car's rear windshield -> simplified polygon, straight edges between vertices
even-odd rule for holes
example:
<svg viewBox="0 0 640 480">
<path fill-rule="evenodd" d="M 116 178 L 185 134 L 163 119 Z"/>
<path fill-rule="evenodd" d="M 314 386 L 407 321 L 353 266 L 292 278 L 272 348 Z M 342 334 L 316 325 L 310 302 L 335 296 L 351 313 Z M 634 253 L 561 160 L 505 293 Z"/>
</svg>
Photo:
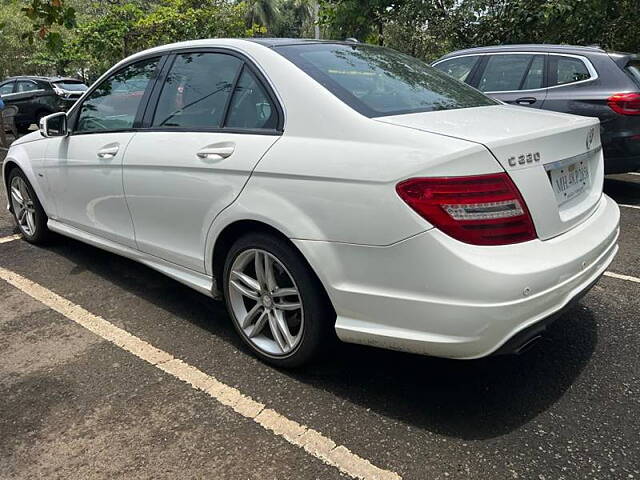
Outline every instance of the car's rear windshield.
<svg viewBox="0 0 640 480">
<path fill-rule="evenodd" d="M 54 86 L 55 85 L 62 89 L 69 91 L 84 91 L 88 89 L 88 88 L 85 84 L 81 82 L 65 81 L 61 81 L 59 82 L 54 82 Z"/>
<path fill-rule="evenodd" d="M 634 81 L 640 89 L 640 58 L 636 58 L 638 59 L 633 59 L 628 62 L 625 68 L 625 70 L 628 74 Z"/>
<path fill-rule="evenodd" d="M 304 71 L 343 101 L 362 114 L 372 117 L 493 105 L 497 102 L 477 91 L 419 60 L 387 48 L 357 44 L 352 45 L 340 44 L 308 44 L 275 47 L 277 51 Z"/>
</svg>

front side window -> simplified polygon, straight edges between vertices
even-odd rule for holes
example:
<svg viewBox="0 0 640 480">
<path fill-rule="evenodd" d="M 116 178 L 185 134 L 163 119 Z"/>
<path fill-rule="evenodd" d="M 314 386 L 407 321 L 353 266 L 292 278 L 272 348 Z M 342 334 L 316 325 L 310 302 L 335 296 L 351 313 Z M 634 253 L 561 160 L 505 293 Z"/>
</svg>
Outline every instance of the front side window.
<svg viewBox="0 0 640 480">
<path fill-rule="evenodd" d="M 188 53 L 177 55 L 169 73 L 166 77 L 153 119 L 152 127 L 208 128 L 220 128 L 223 124 L 225 109 L 235 80 L 242 65 L 242 61 L 231 55 L 216 53 Z"/>
<path fill-rule="evenodd" d="M 18 93 L 25 92 L 33 91 L 38 89 L 38 87 L 34 82 L 28 81 L 18 81 L 17 84 L 17 90 L 16 90 Z"/>
<path fill-rule="evenodd" d="M 142 98 L 156 70 L 159 59 L 155 58 L 135 63 L 115 73 L 100 84 L 87 98 L 83 103 L 80 109 L 77 125 L 75 131 L 82 133 L 120 130 L 132 128 Z"/>
<path fill-rule="evenodd" d="M 486 92 L 514 91 L 522 89 L 523 81 L 535 57 L 530 54 L 497 54 L 489 56 L 487 63 L 478 85 L 479 90 Z"/>
<path fill-rule="evenodd" d="M 590 78 L 589 70 L 585 64 L 581 59 L 569 57 L 557 56 L 556 61 L 555 75 L 556 79 L 554 85 L 562 85 L 576 82 L 586 80 Z"/>
<path fill-rule="evenodd" d="M 10 82 L 0 86 L 0 95 L 5 95 L 10 94 L 13 92 L 14 82 Z"/>
<path fill-rule="evenodd" d="M 434 66 L 440 70 L 462 82 L 466 82 L 470 73 L 477 62 L 478 56 L 465 56 L 443 61 Z"/>
<path fill-rule="evenodd" d="M 276 51 L 281 54 L 304 71 L 341 100 L 362 114 L 370 117 L 491 105 L 496 105 L 495 101 L 417 59 L 386 48 L 357 44 L 352 45 L 338 44 L 308 44 L 276 47 Z"/>
</svg>

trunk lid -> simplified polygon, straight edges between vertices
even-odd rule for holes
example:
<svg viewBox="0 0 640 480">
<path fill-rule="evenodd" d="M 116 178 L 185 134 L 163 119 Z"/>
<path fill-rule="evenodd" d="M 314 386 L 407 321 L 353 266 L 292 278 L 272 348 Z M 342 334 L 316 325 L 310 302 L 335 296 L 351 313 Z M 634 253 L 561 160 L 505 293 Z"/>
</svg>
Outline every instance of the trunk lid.
<svg viewBox="0 0 640 480">
<path fill-rule="evenodd" d="M 595 209 L 602 194 L 604 174 L 598 119 L 518 107 L 502 105 L 379 117 L 374 120 L 466 140 L 481 144 L 489 150 L 511 178 L 520 191 L 529 209 L 539 238 L 545 240 L 564 233 L 584 221 Z"/>
</svg>

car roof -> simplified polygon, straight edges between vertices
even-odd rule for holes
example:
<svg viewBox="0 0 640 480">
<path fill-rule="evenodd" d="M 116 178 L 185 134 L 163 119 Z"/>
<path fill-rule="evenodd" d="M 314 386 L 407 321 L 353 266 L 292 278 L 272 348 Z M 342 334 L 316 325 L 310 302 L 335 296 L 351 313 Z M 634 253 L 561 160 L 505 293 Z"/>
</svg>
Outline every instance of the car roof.
<svg viewBox="0 0 640 480">
<path fill-rule="evenodd" d="M 245 40 L 260 44 L 271 48 L 286 45 L 297 45 L 320 44 L 343 44 L 352 45 L 355 43 L 359 43 L 352 40 L 347 41 L 327 40 L 299 38 L 249 38 Z"/>
<path fill-rule="evenodd" d="M 443 56 L 438 60 L 442 60 L 450 57 L 473 54 L 481 54 L 497 52 L 510 52 L 523 51 L 547 53 L 559 53 L 583 55 L 588 54 L 608 54 L 605 50 L 598 46 L 581 46 L 553 44 L 515 44 L 511 45 L 498 45 L 465 49 L 452 52 Z"/>
<path fill-rule="evenodd" d="M 77 82 L 82 82 L 82 80 L 70 77 L 62 77 L 56 76 L 52 77 L 42 76 L 37 76 L 21 75 L 19 76 L 15 76 L 4 78 L 6 79 L 2 81 L 17 80 L 36 80 L 54 82 L 68 81 Z"/>
</svg>

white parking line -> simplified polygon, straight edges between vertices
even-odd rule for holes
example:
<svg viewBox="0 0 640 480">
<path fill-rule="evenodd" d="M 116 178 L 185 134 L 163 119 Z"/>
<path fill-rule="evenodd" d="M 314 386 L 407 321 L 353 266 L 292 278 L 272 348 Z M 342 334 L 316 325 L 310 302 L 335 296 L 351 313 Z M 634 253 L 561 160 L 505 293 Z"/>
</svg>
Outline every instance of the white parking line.
<svg viewBox="0 0 640 480">
<path fill-rule="evenodd" d="M 633 175 L 640 176 L 640 172 L 627 172 L 631 175 Z"/>
<path fill-rule="evenodd" d="M 620 274 L 612 272 L 606 271 L 604 274 L 604 276 L 628 281 L 636 283 L 640 283 L 640 278 L 635 277 L 627 275 Z"/>
<path fill-rule="evenodd" d="M 313 456 L 334 467 L 350 477 L 363 480 L 401 480 L 401 476 L 397 473 L 379 468 L 318 432 L 287 418 L 279 413 L 243 394 L 238 390 L 219 381 L 215 378 L 161 350 L 51 291 L 44 287 L 14 272 L 0 267 L 0 278 L 50 308 L 99 336 L 169 374 L 189 384 L 194 388 L 203 391 L 222 404 L 230 407 L 239 414 L 251 420 Z"/>
<path fill-rule="evenodd" d="M 0 244 L 7 243 L 22 238 L 20 234 L 17 234 L 13 235 L 2 237 L 0 239 Z"/>
<path fill-rule="evenodd" d="M 620 204 L 618 205 L 622 207 L 637 209 L 640 209 L 640 206 L 636 205 Z"/>
</svg>

